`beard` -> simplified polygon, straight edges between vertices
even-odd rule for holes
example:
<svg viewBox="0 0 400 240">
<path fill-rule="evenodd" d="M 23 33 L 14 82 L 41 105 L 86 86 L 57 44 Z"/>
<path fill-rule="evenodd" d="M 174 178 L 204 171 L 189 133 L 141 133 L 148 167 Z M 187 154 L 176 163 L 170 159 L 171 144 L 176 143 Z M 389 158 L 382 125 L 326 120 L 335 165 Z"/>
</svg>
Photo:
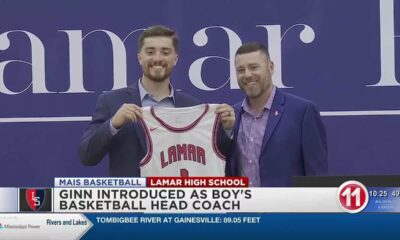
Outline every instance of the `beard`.
<svg viewBox="0 0 400 240">
<path fill-rule="evenodd" d="M 148 66 L 143 72 L 144 76 L 151 80 L 156 82 L 160 82 L 164 81 L 171 76 L 172 68 L 168 67 L 167 65 L 163 65 L 162 68 L 158 69 L 154 69 L 153 66 Z"/>
<path fill-rule="evenodd" d="M 240 82 L 239 85 L 240 88 L 245 92 L 246 96 L 250 99 L 257 99 L 261 97 L 267 93 L 272 87 L 272 78 L 269 78 L 261 82 L 260 80 L 256 81 L 254 85 L 250 86 L 247 86 L 244 82 Z"/>
</svg>

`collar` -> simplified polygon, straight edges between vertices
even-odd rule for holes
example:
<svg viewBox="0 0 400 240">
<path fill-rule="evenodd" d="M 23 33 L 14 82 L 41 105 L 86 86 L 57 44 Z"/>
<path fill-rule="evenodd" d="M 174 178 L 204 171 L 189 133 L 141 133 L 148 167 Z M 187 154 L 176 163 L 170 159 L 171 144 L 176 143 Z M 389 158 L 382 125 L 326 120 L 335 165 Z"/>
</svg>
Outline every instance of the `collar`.
<svg viewBox="0 0 400 240">
<path fill-rule="evenodd" d="M 138 86 L 140 98 L 141 102 L 143 102 L 144 98 L 148 96 L 149 97 L 153 98 L 153 96 L 147 92 L 145 88 L 143 86 L 141 82 L 142 79 L 140 78 L 138 81 Z M 172 98 L 173 102 L 175 103 L 174 89 L 171 83 L 169 85 L 170 93 L 168 97 L 165 98 Z"/>
<path fill-rule="evenodd" d="M 264 110 L 270 110 L 272 106 L 273 100 L 275 96 L 276 92 L 276 88 L 273 84 L 271 93 L 264 106 Z M 253 115 L 249 104 L 248 102 L 248 98 L 246 97 L 243 101 L 241 105 L 242 109 L 246 112 L 252 115 Z"/>
</svg>

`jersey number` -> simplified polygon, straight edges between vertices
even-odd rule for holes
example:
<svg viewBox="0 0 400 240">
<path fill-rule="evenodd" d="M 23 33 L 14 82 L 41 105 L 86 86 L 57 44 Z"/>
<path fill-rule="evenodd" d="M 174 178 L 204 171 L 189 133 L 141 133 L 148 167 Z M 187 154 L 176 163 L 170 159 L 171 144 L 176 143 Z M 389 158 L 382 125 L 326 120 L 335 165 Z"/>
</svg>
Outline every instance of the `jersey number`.
<svg viewBox="0 0 400 240">
<path fill-rule="evenodd" d="M 189 173 L 187 169 L 180 169 L 180 176 L 183 177 L 189 177 Z"/>
</svg>

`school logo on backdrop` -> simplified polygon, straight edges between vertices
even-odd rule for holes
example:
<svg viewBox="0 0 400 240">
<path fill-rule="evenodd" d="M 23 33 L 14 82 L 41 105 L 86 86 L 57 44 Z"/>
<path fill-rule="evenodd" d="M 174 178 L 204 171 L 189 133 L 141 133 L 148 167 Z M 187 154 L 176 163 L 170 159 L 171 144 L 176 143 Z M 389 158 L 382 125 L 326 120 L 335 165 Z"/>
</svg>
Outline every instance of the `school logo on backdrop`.
<svg viewBox="0 0 400 240">
<path fill-rule="evenodd" d="M 52 203 L 52 194 L 51 189 L 36 189 L 30 188 L 32 189 L 20 189 L 20 212 L 47 212 L 53 210 L 51 209 Z"/>
</svg>

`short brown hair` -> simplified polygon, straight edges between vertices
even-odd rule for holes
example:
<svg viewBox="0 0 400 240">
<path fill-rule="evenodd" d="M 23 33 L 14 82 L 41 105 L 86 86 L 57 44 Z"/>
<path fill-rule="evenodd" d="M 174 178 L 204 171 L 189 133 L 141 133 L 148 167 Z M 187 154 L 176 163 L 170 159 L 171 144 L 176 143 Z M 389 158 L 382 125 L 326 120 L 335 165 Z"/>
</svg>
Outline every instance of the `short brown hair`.
<svg viewBox="0 0 400 240">
<path fill-rule="evenodd" d="M 267 48 L 262 44 L 258 42 L 251 42 L 243 44 L 241 47 L 240 46 L 236 52 L 235 56 L 242 54 L 250 53 L 253 52 L 260 51 L 266 55 L 267 59 L 270 59 L 269 52 Z"/>
<path fill-rule="evenodd" d="M 175 51 L 178 51 L 178 45 L 179 43 L 177 33 L 173 30 L 165 26 L 161 25 L 154 25 L 149 27 L 143 31 L 139 38 L 138 47 L 139 52 L 142 48 L 144 44 L 144 40 L 147 38 L 152 37 L 168 37 L 172 39 L 173 45 Z"/>
</svg>

